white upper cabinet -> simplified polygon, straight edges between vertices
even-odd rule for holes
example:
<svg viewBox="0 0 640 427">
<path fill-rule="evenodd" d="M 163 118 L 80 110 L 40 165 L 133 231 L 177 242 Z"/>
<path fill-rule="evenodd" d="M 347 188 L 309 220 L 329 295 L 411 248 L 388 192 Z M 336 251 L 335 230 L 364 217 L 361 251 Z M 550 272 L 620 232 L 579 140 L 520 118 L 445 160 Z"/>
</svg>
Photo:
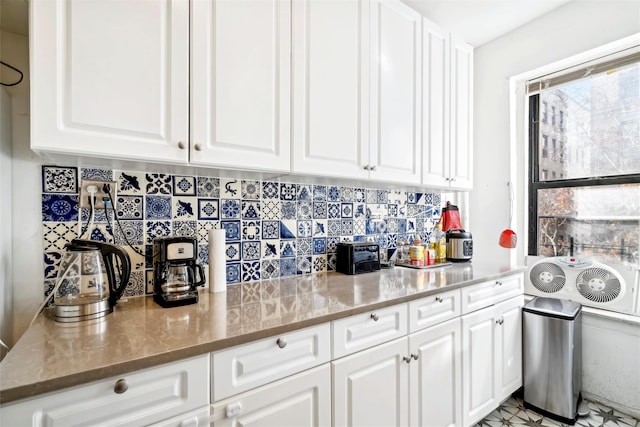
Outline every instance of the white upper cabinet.
<svg viewBox="0 0 640 427">
<path fill-rule="evenodd" d="M 290 172 L 290 104 L 291 0 L 192 0 L 191 125 L 191 164 L 244 169 Z"/>
<path fill-rule="evenodd" d="M 422 73 L 423 87 L 422 136 L 423 156 L 422 183 L 431 187 L 464 190 L 471 190 L 473 186 L 473 144 L 472 125 L 473 103 L 473 49 L 470 45 L 458 40 L 433 23 L 423 18 L 422 41 L 422 52 L 423 62 Z"/>
<path fill-rule="evenodd" d="M 418 184 L 420 179 L 420 145 L 419 141 L 420 113 L 419 69 L 420 65 L 420 15 L 402 3 L 394 0 L 324 1 L 301 0 L 293 2 L 293 153 L 292 172 L 297 173 Z"/>
<path fill-rule="evenodd" d="M 413 184 L 420 184 L 421 158 L 420 126 L 421 122 L 421 82 L 420 73 L 422 49 L 420 35 L 421 15 L 401 2 L 386 0 L 372 0 L 370 13 L 371 31 L 371 68 L 370 131 L 371 147 L 369 162 L 372 180 Z"/>
<path fill-rule="evenodd" d="M 368 125 L 369 55 L 369 0 L 337 1 L 294 0 L 293 5 L 293 147 L 292 172 L 299 173 L 361 179 L 368 179 L 369 141 Z"/>
<path fill-rule="evenodd" d="M 120 2 L 106 1 L 57 0 L 32 2 L 30 7 L 31 109 L 31 147 L 35 150 L 88 156 L 184 163 L 188 162 L 189 0 Z"/>
</svg>

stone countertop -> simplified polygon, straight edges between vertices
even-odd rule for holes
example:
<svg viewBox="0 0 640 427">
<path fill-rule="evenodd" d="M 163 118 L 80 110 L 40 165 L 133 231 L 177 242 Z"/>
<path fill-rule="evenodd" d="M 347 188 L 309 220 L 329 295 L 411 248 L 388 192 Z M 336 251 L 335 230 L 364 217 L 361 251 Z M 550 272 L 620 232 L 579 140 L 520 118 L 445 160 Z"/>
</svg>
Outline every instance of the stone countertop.
<svg viewBox="0 0 640 427">
<path fill-rule="evenodd" d="M 223 293 L 210 293 L 204 288 L 197 304 L 165 309 L 156 304 L 150 296 L 120 300 L 113 312 L 100 320 L 69 324 L 55 322 L 45 313 L 38 317 L 0 364 L 0 403 L 5 403 L 206 353 L 396 304 L 524 271 L 524 267 L 490 266 L 463 263 L 432 269 L 417 270 L 398 266 L 376 272 L 353 276 L 332 272 L 231 285 Z"/>
</svg>

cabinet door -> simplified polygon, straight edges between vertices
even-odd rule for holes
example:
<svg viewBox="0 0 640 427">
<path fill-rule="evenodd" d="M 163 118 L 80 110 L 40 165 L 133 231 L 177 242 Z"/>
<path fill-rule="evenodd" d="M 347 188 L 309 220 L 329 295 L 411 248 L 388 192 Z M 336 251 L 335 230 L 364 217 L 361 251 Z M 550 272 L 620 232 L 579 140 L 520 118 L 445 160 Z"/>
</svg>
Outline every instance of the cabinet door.
<svg viewBox="0 0 640 427">
<path fill-rule="evenodd" d="M 374 426 L 399 427 L 408 425 L 408 383 L 409 365 L 402 359 L 408 355 L 407 341 L 406 337 L 342 358 L 333 362 L 333 405 L 334 419 L 333 426 L 366 427 Z"/>
<path fill-rule="evenodd" d="M 218 0 L 214 1 L 196 0 L 192 2 L 191 135 L 191 164 L 288 172 L 290 168 L 290 94 L 291 0 Z"/>
<path fill-rule="evenodd" d="M 462 409 L 461 322 L 460 317 L 412 334 L 409 338 L 409 346 L 411 355 L 417 355 L 418 359 L 412 360 L 410 364 L 410 426 L 449 426 L 453 427 L 461 425 Z"/>
<path fill-rule="evenodd" d="M 364 179 L 368 179 L 369 149 L 368 116 L 369 92 L 369 0 L 335 1 L 295 0 L 293 4 L 293 124 L 292 169 L 294 173 Z"/>
<path fill-rule="evenodd" d="M 189 4 L 188 0 L 119 2 L 111 1 L 56 0 L 52 1 L 34 1 L 31 7 L 31 148 L 39 151 L 88 156 L 186 163 L 188 159 L 187 140 L 188 136 Z"/>
<path fill-rule="evenodd" d="M 450 102 L 450 50 L 448 33 L 433 23 L 423 18 L 422 37 L 422 132 L 422 148 L 423 152 L 422 175 L 422 184 L 440 187 L 449 187 L 449 154 L 450 120 L 449 116 Z"/>
<path fill-rule="evenodd" d="M 491 306 L 462 317 L 462 344 L 463 356 L 462 360 L 463 384 L 463 426 L 470 426 L 481 419 L 497 407 L 498 402 L 495 393 L 498 376 L 496 361 L 498 357 L 496 353 L 499 347 L 498 342 L 498 318 L 495 307 Z"/>
<path fill-rule="evenodd" d="M 498 401 L 502 401 L 523 385 L 522 356 L 522 308 L 524 304 L 524 297 L 520 296 L 496 305 L 500 318 L 499 338 L 500 348 L 497 354 L 499 357 L 499 364 L 500 380 L 497 384 L 498 387 L 497 394 Z"/>
<path fill-rule="evenodd" d="M 209 372 L 209 355 L 194 358 L 124 375 L 69 389 L 2 407 L 2 420 L 9 421 L 7 425 L 18 426 L 50 427 L 85 426 L 137 426 L 150 424 L 205 407 L 209 404 L 208 382 Z M 194 418 L 188 415 L 187 420 Z"/>
<path fill-rule="evenodd" d="M 451 101 L 450 174 L 451 188 L 471 190 L 473 185 L 473 47 L 453 37 L 450 42 L 451 46 Z"/>
<path fill-rule="evenodd" d="M 422 51 L 420 34 L 421 22 L 421 15 L 398 0 L 372 0 L 371 5 L 371 68 L 370 131 L 371 146 L 370 161 L 371 172 L 370 179 L 375 180 L 408 184 L 420 184 L 422 159 L 420 135 L 421 113 L 421 79 L 420 72 Z"/>
<path fill-rule="evenodd" d="M 331 425 L 331 370 L 328 364 L 287 378 L 222 401 L 213 404 L 213 427 L 238 426 L 256 427 L 267 426 L 290 427 L 318 427 Z"/>
</svg>

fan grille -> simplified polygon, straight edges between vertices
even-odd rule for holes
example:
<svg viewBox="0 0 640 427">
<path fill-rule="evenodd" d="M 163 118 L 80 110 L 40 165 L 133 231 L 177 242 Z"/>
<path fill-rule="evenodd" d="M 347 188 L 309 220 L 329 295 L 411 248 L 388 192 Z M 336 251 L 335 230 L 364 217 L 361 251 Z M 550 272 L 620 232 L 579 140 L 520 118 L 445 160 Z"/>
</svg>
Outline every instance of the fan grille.
<svg viewBox="0 0 640 427">
<path fill-rule="evenodd" d="M 529 274 L 531 282 L 535 288 L 542 292 L 549 293 L 553 293 L 558 291 L 564 287 L 566 279 L 563 271 L 560 267 L 553 263 L 547 262 L 543 262 L 533 266 L 531 269 Z"/>
<path fill-rule="evenodd" d="M 576 286 L 580 294 L 587 299 L 594 302 L 604 303 L 612 301 L 620 295 L 621 289 L 621 284 L 618 278 L 610 271 L 600 268 L 589 268 L 580 273 L 577 278 Z"/>
</svg>

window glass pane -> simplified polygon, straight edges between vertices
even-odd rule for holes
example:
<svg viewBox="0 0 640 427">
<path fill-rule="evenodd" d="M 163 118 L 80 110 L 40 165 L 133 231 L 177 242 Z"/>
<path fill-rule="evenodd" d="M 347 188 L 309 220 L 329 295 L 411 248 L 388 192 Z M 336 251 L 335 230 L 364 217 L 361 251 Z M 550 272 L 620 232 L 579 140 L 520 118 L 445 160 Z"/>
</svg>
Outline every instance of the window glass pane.
<svg viewBox="0 0 640 427">
<path fill-rule="evenodd" d="M 541 119 L 539 125 L 539 175 L 541 181 L 549 180 L 625 175 L 640 172 L 640 64 L 636 63 L 621 69 L 574 81 L 540 91 Z M 542 169 L 550 172 L 543 174 Z"/>
<path fill-rule="evenodd" d="M 640 184 L 628 184 L 624 185 L 543 189 L 538 191 L 538 255 L 551 256 L 560 256 L 569 255 L 572 246 L 574 255 L 598 260 L 602 262 L 625 261 L 637 263 L 639 259 L 640 237 Z"/>
</svg>

